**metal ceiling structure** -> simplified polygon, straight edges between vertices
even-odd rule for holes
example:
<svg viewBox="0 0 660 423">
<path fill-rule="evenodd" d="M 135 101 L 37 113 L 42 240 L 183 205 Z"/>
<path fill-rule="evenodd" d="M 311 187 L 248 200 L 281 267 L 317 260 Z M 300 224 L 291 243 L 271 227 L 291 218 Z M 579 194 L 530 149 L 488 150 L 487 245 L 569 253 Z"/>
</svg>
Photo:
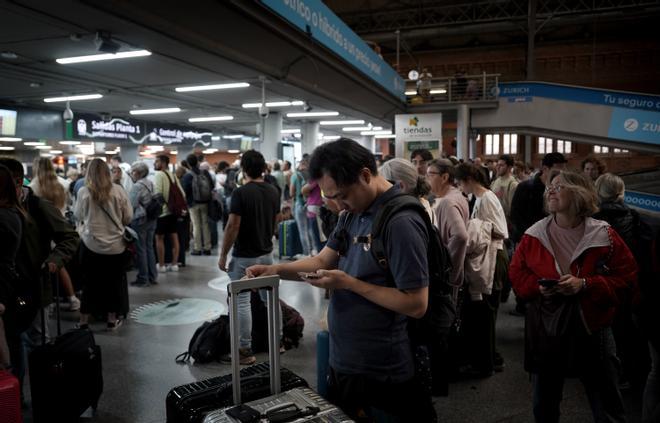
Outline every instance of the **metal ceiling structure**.
<svg viewBox="0 0 660 423">
<path fill-rule="evenodd" d="M 267 101 L 301 100 L 314 110 L 337 110 L 342 116 L 369 120 L 375 125 L 389 125 L 397 111 L 403 110 L 405 105 L 379 88 L 375 83 L 274 15 L 257 1 L 218 1 L 206 0 L 190 3 L 154 1 L 63 0 L 59 1 L 14 0 L 0 2 L 0 64 L 0 104 L 16 107 L 63 110 L 64 103 L 44 103 L 43 98 L 99 92 L 103 99 L 71 102 L 72 111 L 127 117 L 130 110 L 145 108 L 180 107 L 181 113 L 153 116 L 160 121 L 191 125 L 187 118 L 232 114 L 234 121 L 200 124 L 221 133 L 242 132 L 253 135 L 260 118 L 256 110 L 241 108 L 242 103 L 261 102 L 260 75 L 267 78 Z M 143 49 L 151 50 L 152 56 L 118 60 L 63 65 L 55 62 L 56 58 L 96 54 L 95 35 L 98 31 L 111 34 L 112 42 L 118 43 L 121 51 Z M 247 81 L 251 87 L 216 91 L 176 92 L 175 87 Z M 297 125 L 299 121 L 285 119 L 284 125 Z M 282 111 L 302 111 L 302 106 Z"/>
</svg>

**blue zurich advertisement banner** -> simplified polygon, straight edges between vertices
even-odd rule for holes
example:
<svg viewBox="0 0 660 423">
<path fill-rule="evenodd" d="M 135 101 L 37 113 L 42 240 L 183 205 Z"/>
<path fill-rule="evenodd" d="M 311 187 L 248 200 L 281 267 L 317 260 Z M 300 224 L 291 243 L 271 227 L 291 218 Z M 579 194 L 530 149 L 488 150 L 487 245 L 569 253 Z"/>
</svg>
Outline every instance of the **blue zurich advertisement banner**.
<svg viewBox="0 0 660 423">
<path fill-rule="evenodd" d="M 629 93 L 585 88 L 568 86 L 557 84 L 529 82 L 514 83 L 499 83 L 499 97 L 542 97 L 570 101 L 594 104 L 622 108 L 660 112 L 660 96 L 654 96 Z"/>
<path fill-rule="evenodd" d="M 319 0 L 261 0 L 261 2 L 292 24 L 311 36 L 316 40 L 372 79 L 400 100 L 405 102 L 405 82 L 392 67 L 388 64 L 326 6 Z"/>
<path fill-rule="evenodd" d="M 651 112 L 618 108 L 614 108 L 611 116 L 608 136 L 612 138 L 650 143 L 660 145 L 660 113 Z"/>
</svg>

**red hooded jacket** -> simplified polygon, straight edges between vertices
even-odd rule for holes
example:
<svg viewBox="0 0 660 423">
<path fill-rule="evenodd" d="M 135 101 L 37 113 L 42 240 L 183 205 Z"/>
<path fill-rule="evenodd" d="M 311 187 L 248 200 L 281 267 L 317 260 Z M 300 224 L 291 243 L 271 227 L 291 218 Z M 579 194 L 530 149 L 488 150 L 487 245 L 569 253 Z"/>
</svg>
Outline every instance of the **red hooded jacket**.
<svg viewBox="0 0 660 423">
<path fill-rule="evenodd" d="M 585 232 L 571 259 L 571 274 L 577 277 L 586 279 L 586 289 L 579 292 L 581 306 L 586 323 L 592 331 L 610 326 L 621 299 L 625 298 L 624 291 L 637 293 L 637 265 L 630 251 L 620 237 L 606 222 L 586 217 L 585 224 Z M 526 300 L 532 300 L 540 296 L 538 280 L 542 278 L 557 279 L 561 276 L 547 233 L 547 228 L 553 217 L 552 215 L 539 221 L 527 230 L 516 250 L 510 265 L 509 276 L 516 295 Z"/>
</svg>

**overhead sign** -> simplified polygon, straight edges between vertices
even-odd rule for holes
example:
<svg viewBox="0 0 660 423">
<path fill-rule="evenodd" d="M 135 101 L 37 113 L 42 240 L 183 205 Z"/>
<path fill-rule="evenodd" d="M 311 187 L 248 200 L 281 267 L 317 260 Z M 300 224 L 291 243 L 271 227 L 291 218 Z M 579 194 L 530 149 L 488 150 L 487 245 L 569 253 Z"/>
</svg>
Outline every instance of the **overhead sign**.
<svg viewBox="0 0 660 423">
<path fill-rule="evenodd" d="M 518 83 L 499 83 L 499 97 L 506 97 L 524 98 L 531 97 L 542 97 L 554 99 L 594 104 L 631 109 L 654 111 L 660 111 L 660 96 L 643 95 L 631 93 L 586 88 L 547 83 L 527 82 Z"/>
<path fill-rule="evenodd" d="M 439 154 L 441 149 L 442 131 L 442 113 L 432 113 L 430 114 L 403 114 L 395 116 L 395 123 L 396 145 L 404 147 L 402 153 L 405 158 L 410 158 L 410 153 L 416 149 L 428 149 L 436 158 Z"/>
<path fill-rule="evenodd" d="M 0 109 L 0 135 L 5 136 L 14 136 L 16 132 L 17 112 L 14 110 L 10 110 Z"/>
<path fill-rule="evenodd" d="M 628 109 L 614 108 L 612 113 L 608 135 L 611 138 L 649 143 L 660 145 L 660 113 L 645 111 L 630 110 Z"/>
<path fill-rule="evenodd" d="M 401 100 L 405 102 L 405 82 L 391 66 L 387 63 L 324 4 L 319 0 L 262 0 L 263 4 L 331 50 Z"/>
<path fill-rule="evenodd" d="M 211 144 L 211 131 L 171 124 L 156 123 L 136 121 L 131 119 L 115 118 L 106 121 L 96 115 L 76 114 L 72 123 L 72 134 L 66 134 L 74 139 L 124 142 L 134 144 L 154 143 L 167 145 L 174 144 L 192 144 L 199 141 L 207 147 Z"/>
</svg>

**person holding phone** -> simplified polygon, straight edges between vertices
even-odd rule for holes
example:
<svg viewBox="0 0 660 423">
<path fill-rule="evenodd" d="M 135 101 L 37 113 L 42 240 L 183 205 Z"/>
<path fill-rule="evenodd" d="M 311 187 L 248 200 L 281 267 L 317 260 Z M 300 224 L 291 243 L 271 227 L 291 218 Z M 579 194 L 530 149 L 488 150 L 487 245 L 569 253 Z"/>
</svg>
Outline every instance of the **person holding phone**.
<svg viewBox="0 0 660 423">
<path fill-rule="evenodd" d="M 529 307 L 526 326 L 537 316 L 529 315 L 547 307 L 557 310 L 566 304 L 575 304 L 582 318 L 573 320 L 575 331 L 584 329 L 584 347 L 577 352 L 579 367 L 576 373 L 584 384 L 595 421 L 602 422 L 622 422 L 627 419 L 618 385 L 618 361 L 611 326 L 622 292 L 636 290 L 637 267 L 631 253 L 617 233 L 605 222 L 589 217 L 598 210 L 598 202 L 592 183 L 582 174 L 563 171 L 550 173 L 544 195 L 545 206 L 549 215 L 530 227 L 524 234 L 511 262 L 509 273 L 514 292 L 525 300 L 539 302 L 540 307 Z M 533 390 L 533 410 L 536 422 L 559 422 L 564 377 L 572 376 L 568 370 L 547 365 L 528 370 L 532 373 Z M 529 351 L 529 340 L 526 336 L 526 351 Z"/>
<path fill-rule="evenodd" d="M 302 271 L 304 280 L 316 287 L 333 289 L 328 314 L 330 345 L 329 399 L 354 419 L 364 422 L 365 414 L 377 421 L 411 421 L 423 423 L 436 421 L 430 396 L 415 377 L 412 349 L 407 330 L 407 317 L 420 318 L 425 314 L 428 302 L 428 273 L 427 252 L 429 235 L 421 215 L 413 210 L 403 210 L 394 214 L 382 234 L 390 273 L 378 263 L 369 249 L 372 222 L 378 210 L 402 191 L 379 174 L 372 153 L 352 140 L 343 138 L 316 148 L 310 160 L 310 177 L 318 181 L 325 197 L 335 201 L 344 211 L 326 245 L 316 256 L 289 263 L 250 266 L 245 274 L 252 277 L 276 274 L 288 279 L 297 278 Z"/>
</svg>

